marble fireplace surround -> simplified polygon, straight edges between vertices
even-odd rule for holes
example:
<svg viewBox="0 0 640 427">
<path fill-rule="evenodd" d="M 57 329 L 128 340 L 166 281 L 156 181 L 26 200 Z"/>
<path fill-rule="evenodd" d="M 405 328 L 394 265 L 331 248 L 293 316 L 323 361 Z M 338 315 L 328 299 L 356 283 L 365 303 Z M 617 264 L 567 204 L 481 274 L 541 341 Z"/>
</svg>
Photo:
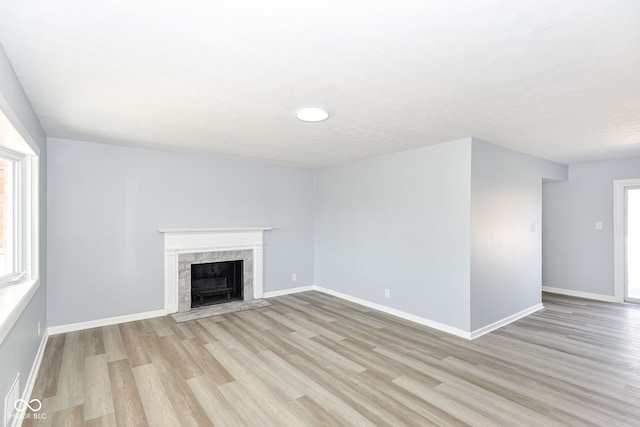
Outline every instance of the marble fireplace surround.
<svg viewBox="0 0 640 427">
<path fill-rule="evenodd" d="M 246 250 L 235 250 L 213 251 L 190 253 L 180 253 L 178 256 L 178 312 L 186 312 L 192 309 L 191 302 L 191 266 L 194 264 L 243 260 L 243 289 L 242 293 L 244 301 L 249 301 L 254 299 L 253 282 L 253 250 Z"/>
<path fill-rule="evenodd" d="M 213 228 L 191 229 L 162 229 L 158 231 L 164 234 L 165 296 L 165 312 L 170 313 L 183 312 L 191 310 L 190 279 L 190 264 L 212 262 L 243 259 L 244 263 L 244 288 L 243 293 L 245 301 L 263 298 L 263 232 L 273 229 L 269 227 L 253 227 L 251 228 Z M 189 291 L 186 291 L 185 282 L 188 278 Z"/>
</svg>

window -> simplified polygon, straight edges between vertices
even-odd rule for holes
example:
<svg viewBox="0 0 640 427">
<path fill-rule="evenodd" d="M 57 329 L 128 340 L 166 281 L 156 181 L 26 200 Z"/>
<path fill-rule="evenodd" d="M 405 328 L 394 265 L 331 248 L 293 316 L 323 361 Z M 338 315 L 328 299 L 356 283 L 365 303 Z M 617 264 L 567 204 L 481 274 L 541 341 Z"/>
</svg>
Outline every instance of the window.
<svg viewBox="0 0 640 427">
<path fill-rule="evenodd" d="M 24 156 L 4 149 L 0 149 L 0 283 L 6 283 L 20 278 L 25 274 L 24 265 L 24 237 L 22 215 L 24 211 L 22 190 L 24 181 L 22 176 Z"/>
<path fill-rule="evenodd" d="M 0 95 L 0 345 L 2 343 L 39 288 L 39 148 L 25 129 L 20 132 L 8 118 L 7 111 L 11 111 Z"/>
<path fill-rule="evenodd" d="M 11 124 L 5 115 L 0 112 L 0 289 L 8 285 L 37 279 L 38 271 L 38 155 Z"/>
</svg>

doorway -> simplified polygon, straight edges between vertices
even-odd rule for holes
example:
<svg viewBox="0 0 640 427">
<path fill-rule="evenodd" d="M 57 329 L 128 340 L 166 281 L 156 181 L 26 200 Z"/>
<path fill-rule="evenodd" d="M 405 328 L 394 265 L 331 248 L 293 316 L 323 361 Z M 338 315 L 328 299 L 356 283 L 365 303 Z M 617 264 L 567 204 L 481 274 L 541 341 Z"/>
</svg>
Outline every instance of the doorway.
<svg viewBox="0 0 640 427">
<path fill-rule="evenodd" d="M 640 186 L 629 186 L 625 188 L 625 237 L 626 243 L 624 261 L 625 259 L 625 292 L 624 297 L 625 301 L 631 302 L 640 303 Z"/>
<path fill-rule="evenodd" d="M 640 303 L 640 179 L 614 180 L 614 271 L 615 293 L 618 300 L 635 303 Z"/>
</svg>

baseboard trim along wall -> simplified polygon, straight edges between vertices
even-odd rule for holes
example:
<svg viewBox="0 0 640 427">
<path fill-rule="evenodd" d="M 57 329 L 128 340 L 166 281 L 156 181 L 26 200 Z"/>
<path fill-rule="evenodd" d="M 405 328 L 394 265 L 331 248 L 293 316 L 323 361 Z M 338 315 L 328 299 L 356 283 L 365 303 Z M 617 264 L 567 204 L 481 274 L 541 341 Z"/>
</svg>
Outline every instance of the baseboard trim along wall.
<svg viewBox="0 0 640 427">
<path fill-rule="evenodd" d="M 466 339 L 471 339 L 471 333 L 440 323 L 392 308 L 355 297 L 325 288 L 321 287 L 315 287 L 317 291 L 343 299 L 352 302 L 380 311 L 397 317 L 435 329 L 444 332 Z"/>
<path fill-rule="evenodd" d="M 271 298 L 308 291 L 317 291 L 368 307 L 394 316 L 419 324 L 466 339 L 472 340 L 520 319 L 543 308 L 541 303 L 474 331 L 469 332 L 389 307 L 352 296 L 326 288 L 314 285 L 309 285 L 289 289 L 267 292 L 263 294 L 263 298 Z M 65 325 L 49 327 L 46 332 L 46 336 L 129 322 L 163 316 L 167 314 L 165 310 L 152 311 Z"/>
<path fill-rule="evenodd" d="M 543 304 L 540 303 L 514 314 L 483 327 L 475 330 L 470 333 L 470 339 L 472 340 L 491 332 L 516 321 L 531 314 L 544 308 Z"/>
<path fill-rule="evenodd" d="M 317 291 L 365 306 L 416 323 L 469 340 L 472 340 L 509 324 L 539 310 L 544 308 L 542 304 L 538 304 L 481 328 L 470 332 L 464 331 L 447 325 L 414 315 L 405 312 L 345 294 L 323 287 L 313 285 L 266 293 L 265 292 L 264 297 L 269 298 L 308 291 Z"/>
<path fill-rule="evenodd" d="M 47 331 L 49 335 L 53 335 L 70 332 L 106 326 L 123 323 L 157 317 L 164 316 L 168 313 L 163 309 L 162 310 L 158 310 L 133 314 L 107 318 L 90 321 L 58 326 L 49 327 Z"/>
<path fill-rule="evenodd" d="M 281 296 L 298 293 L 307 291 L 318 290 L 316 286 L 312 285 L 308 286 L 304 286 L 293 288 L 288 289 L 269 292 L 264 292 L 263 297 L 266 298 L 271 298 Z"/>
<path fill-rule="evenodd" d="M 19 397 L 26 402 L 30 402 L 31 396 L 43 357 L 49 335 L 47 330 L 45 330 L 42 336 L 37 353 L 23 388 L 22 395 Z M 16 426 L 20 425 L 27 408 L 25 407 L 17 413 L 16 420 L 21 420 L 13 422 L 12 426 Z"/>
<path fill-rule="evenodd" d="M 542 286 L 542 291 L 550 293 L 570 296 L 606 302 L 616 302 L 618 303 L 623 302 L 621 299 L 614 296 L 584 292 L 566 289 L 547 286 Z"/>
</svg>

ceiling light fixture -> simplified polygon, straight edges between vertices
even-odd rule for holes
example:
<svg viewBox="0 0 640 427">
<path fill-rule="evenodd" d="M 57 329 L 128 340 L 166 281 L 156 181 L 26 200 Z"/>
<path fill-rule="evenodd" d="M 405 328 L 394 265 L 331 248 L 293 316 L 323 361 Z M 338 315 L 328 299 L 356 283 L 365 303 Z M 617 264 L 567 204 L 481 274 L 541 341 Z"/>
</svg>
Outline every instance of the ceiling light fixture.
<svg viewBox="0 0 640 427">
<path fill-rule="evenodd" d="M 328 111 L 323 108 L 315 107 L 306 107 L 298 110 L 296 116 L 300 120 L 306 122 L 320 122 L 328 119 L 329 115 Z"/>
</svg>

